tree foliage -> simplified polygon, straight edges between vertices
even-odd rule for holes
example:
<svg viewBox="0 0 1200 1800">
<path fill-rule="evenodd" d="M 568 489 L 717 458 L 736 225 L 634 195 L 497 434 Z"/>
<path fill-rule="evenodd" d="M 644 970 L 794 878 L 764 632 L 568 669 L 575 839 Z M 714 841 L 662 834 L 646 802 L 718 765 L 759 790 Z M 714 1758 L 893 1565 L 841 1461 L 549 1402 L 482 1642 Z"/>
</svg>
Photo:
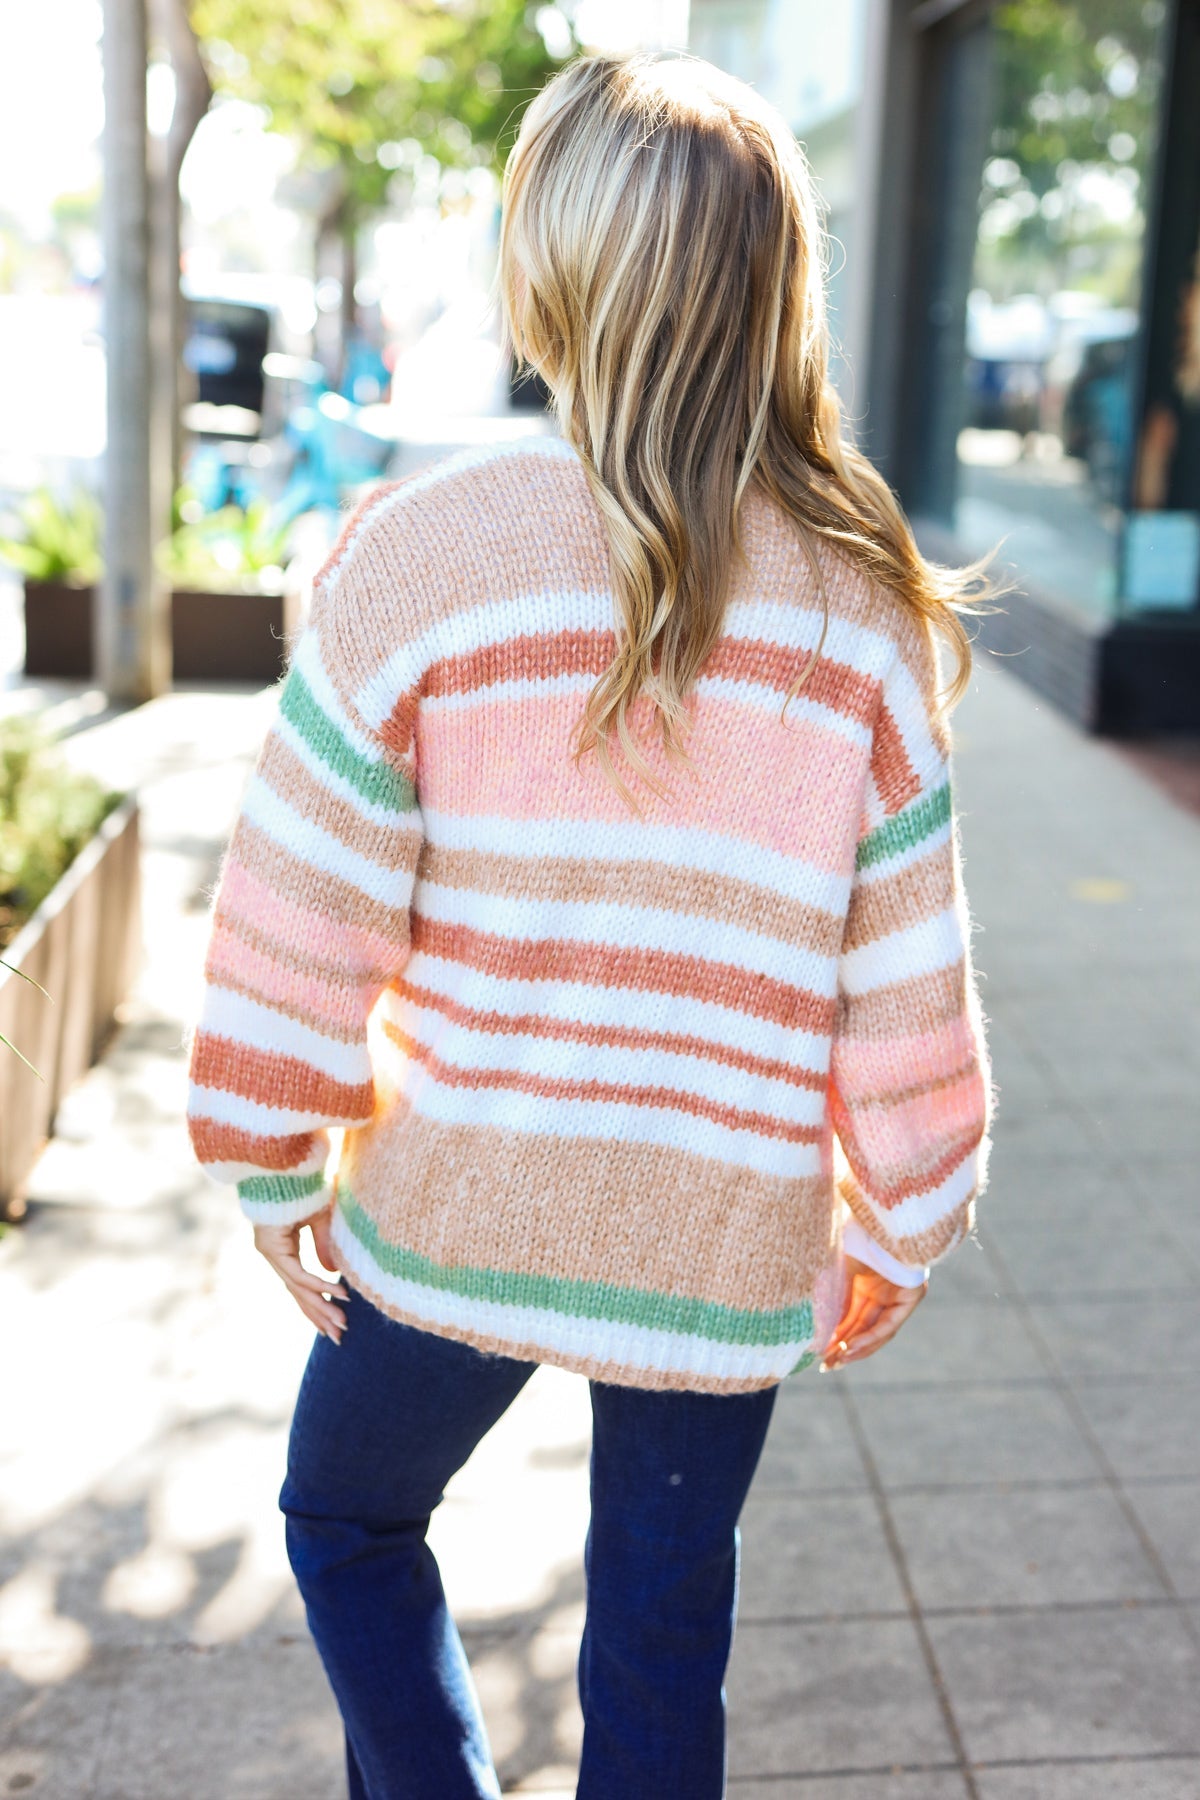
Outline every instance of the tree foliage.
<svg viewBox="0 0 1200 1800">
<path fill-rule="evenodd" d="M 191 16 L 215 89 L 263 106 L 274 129 L 298 141 L 310 166 L 339 171 L 341 203 L 348 213 L 360 215 L 384 205 L 394 174 L 422 154 L 433 154 L 443 166 L 502 165 L 525 106 L 562 60 L 551 55 L 535 20 L 539 9 L 522 0 L 191 0 Z"/>
</svg>

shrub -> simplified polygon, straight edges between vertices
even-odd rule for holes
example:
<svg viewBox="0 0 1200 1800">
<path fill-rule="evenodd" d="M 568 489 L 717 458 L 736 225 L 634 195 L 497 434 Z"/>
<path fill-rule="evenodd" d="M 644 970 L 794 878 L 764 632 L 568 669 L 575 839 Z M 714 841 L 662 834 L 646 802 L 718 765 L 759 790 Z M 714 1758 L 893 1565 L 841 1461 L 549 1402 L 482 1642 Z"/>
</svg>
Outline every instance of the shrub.
<svg viewBox="0 0 1200 1800">
<path fill-rule="evenodd" d="M 0 719 L 0 950 L 24 924 L 124 795 L 109 789 L 92 776 L 69 769 L 38 724 L 23 718 Z"/>
<path fill-rule="evenodd" d="M 30 580 L 88 586 L 98 580 L 102 570 L 102 512 L 96 499 L 82 488 L 61 502 L 49 488 L 40 488 L 31 493 L 15 510 L 15 532 L 0 537 L 0 555 Z"/>
<path fill-rule="evenodd" d="M 193 518 L 184 507 L 182 521 L 160 548 L 157 561 L 161 571 L 175 589 L 211 591 L 277 592 L 282 584 L 288 553 L 289 525 L 276 523 L 266 503 L 257 499 L 245 508 L 230 505 L 210 514 Z"/>
</svg>

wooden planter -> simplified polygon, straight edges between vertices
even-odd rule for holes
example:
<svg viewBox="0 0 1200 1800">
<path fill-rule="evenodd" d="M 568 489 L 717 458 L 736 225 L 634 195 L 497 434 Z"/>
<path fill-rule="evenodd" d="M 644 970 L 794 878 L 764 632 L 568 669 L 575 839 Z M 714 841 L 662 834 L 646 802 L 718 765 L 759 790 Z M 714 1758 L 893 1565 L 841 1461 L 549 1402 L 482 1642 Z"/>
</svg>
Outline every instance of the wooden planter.
<svg viewBox="0 0 1200 1800">
<path fill-rule="evenodd" d="M 73 586 L 59 582 L 38 582 L 27 579 L 24 586 L 25 640 L 24 673 L 29 676 L 89 680 L 93 671 L 93 588 Z"/>
<path fill-rule="evenodd" d="M 292 627 L 292 597 L 282 594 L 175 591 L 172 595 L 173 678 L 178 681 L 276 682 L 285 672 L 286 634 Z"/>
<path fill-rule="evenodd" d="M 286 638 L 295 626 L 298 600 L 294 594 L 277 594 L 177 591 L 171 597 L 173 679 L 183 681 L 275 682 L 285 673 Z M 93 589 L 27 581 L 25 585 L 25 675 L 90 681 L 94 675 Z"/>
<path fill-rule="evenodd" d="M 113 1027 L 116 1007 L 134 983 L 141 957 L 139 818 L 136 797 L 130 796 L 109 816 L 1 956 L 47 989 L 48 998 L 10 969 L 0 969 L 0 1032 L 22 1051 L 39 1073 L 35 1075 L 13 1052 L 0 1045 L 0 1217 L 21 1210 L 23 1185 L 51 1129 L 59 1103 L 66 1090 L 93 1064 Z"/>
</svg>

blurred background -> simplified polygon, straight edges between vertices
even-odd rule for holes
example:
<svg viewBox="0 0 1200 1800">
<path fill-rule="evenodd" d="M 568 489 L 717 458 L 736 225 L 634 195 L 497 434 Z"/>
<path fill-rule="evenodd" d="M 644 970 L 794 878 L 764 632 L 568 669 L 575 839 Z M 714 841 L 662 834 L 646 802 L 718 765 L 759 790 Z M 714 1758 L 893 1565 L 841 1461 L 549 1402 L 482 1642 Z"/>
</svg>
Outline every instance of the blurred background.
<svg viewBox="0 0 1200 1800">
<path fill-rule="evenodd" d="M 693 51 L 752 83 L 778 105 L 808 152 L 827 214 L 836 379 L 851 431 L 897 491 L 929 556 L 959 562 L 997 546 L 1014 591 L 973 626 L 976 670 L 955 730 L 959 811 L 1001 1110 L 979 1237 L 937 1270 L 931 1301 L 893 1347 L 860 1368 L 786 1385 L 745 1527 L 742 1622 L 732 1672 L 731 1791 L 784 1800 L 1196 1800 L 1200 1793 L 1200 1205 L 1200 933 L 1200 0 L 63 0 L 0 13 L 0 1220 L 0 1790 L 95 1800 L 334 1800 L 343 1791 L 337 1723 L 284 1560 L 274 1496 L 308 1329 L 251 1256 L 235 1206 L 196 1174 L 183 1128 L 184 1056 L 219 859 L 318 566 L 357 497 L 460 446 L 554 430 L 540 382 L 515 378 L 490 303 L 503 165 L 530 97 L 580 49 Z M 482 1690 L 506 1793 L 572 1792 L 589 1419 L 584 1385 L 544 1370 L 451 1490 L 434 1532 Z"/>
</svg>

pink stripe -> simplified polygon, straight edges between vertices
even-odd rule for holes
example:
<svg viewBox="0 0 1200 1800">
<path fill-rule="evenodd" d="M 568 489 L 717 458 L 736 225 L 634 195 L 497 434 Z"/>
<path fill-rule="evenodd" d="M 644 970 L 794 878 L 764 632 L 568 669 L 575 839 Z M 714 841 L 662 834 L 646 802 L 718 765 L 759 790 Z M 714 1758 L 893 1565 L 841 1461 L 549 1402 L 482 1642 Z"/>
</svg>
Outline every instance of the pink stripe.
<svg viewBox="0 0 1200 1800">
<path fill-rule="evenodd" d="M 651 767 L 669 781 L 675 798 L 657 799 L 640 781 L 632 786 L 648 823 L 713 829 L 785 855 L 801 854 L 823 872 L 847 874 L 852 868 L 859 808 L 855 789 L 862 776 L 862 747 L 791 713 L 785 730 L 774 717 L 728 700 L 693 697 L 696 721 L 689 743 L 695 773 L 672 770 L 660 746 L 643 734 Z M 589 756 L 578 770 L 568 751 L 582 702 L 578 695 L 547 694 L 529 698 L 482 700 L 469 714 L 435 709 L 418 723 L 418 758 L 422 771 L 422 802 L 433 811 L 469 816 L 484 813 L 518 820 L 556 817 L 626 823 L 632 816 Z M 729 814 L 731 785 L 737 792 L 735 824 Z"/>
<path fill-rule="evenodd" d="M 854 1112 L 854 1132 L 859 1153 L 877 1169 L 876 1179 L 887 1185 L 887 1170 L 923 1165 L 934 1160 L 944 1144 L 979 1126 L 982 1116 L 982 1081 L 974 1070 L 957 1083 L 892 1106 L 868 1106 Z"/>
<path fill-rule="evenodd" d="M 879 1040 L 846 1036 L 834 1046 L 838 1085 L 847 1102 L 944 1078 L 961 1068 L 976 1049 L 968 1023 L 961 1018 L 924 1033 Z"/>
<path fill-rule="evenodd" d="M 286 968 L 218 923 L 214 928 L 210 947 L 208 977 L 220 984 L 222 977 L 233 986 L 294 1016 L 302 1013 L 307 1020 L 332 1029 L 336 1035 L 357 1036 L 367 1012 L 364 1004 L 360 1004 L 360 996 L 367 997 L 364 990 L 346 983 L 335 984 Z"/>
<path fill-rule="evenodd" d="M 278 890 L 260 881 L 234 857 L 228 858 L 220 892 L 220 911 L 229 919 L 242 921 L 319 960 L 329 953 L 332 938 L 337 937 L 332 959 L 338 967 L 370 969 L 398 967 L 397 945 L 389 936 L 331 919 L 326 911 L 306 908 L 280 894 Z"/>
</svg>

